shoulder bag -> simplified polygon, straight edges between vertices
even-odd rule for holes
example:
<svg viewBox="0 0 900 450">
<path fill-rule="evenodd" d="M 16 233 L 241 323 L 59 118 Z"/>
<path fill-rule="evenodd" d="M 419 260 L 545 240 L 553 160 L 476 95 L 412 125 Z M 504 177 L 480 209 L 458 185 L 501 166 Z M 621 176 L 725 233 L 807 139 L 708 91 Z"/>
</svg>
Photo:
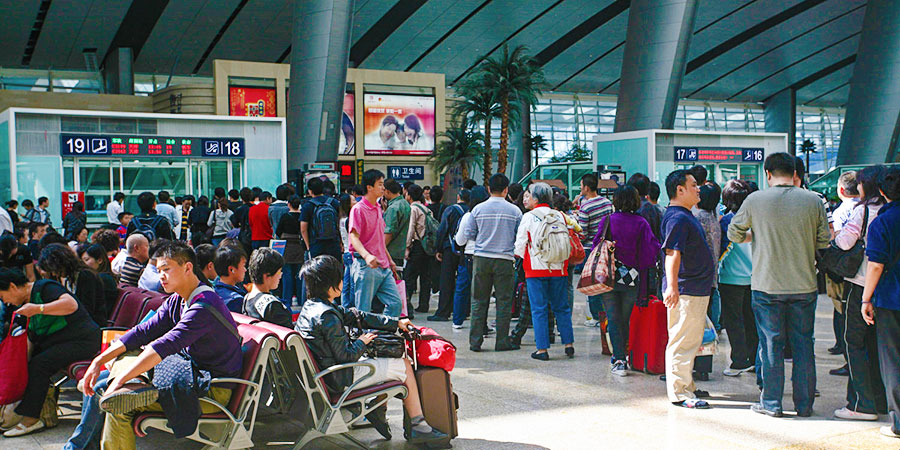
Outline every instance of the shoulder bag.
<svg viewBox="0 0 900 450">
<path fill-rule="evenodd" d="M 861 205 L 865 208 L 861 234 L 852 248 L 846 251 L 842 249 L 833 241 L 830 244 L 822 253 L 822 257 L 819 262 L 819 270 L 840 277 L 852 278 L 856 275 L 865 257 L 865 246 L 869 214 L 868 205 Z"/>
<path fill-rule="evenodd" d="M 19 401 L 23 395 L 28 382 L 27 331 L 28 327 L 27 322 L 25 328 L 19 333 L 15 321 L 15 313 L 9 323 L 9 327 L 4 338 L 0 344 L 0 405 L 4 405 Z M 19 334 L 13 335 L 14 330 Z"/>
<path fill-rule="evenodd" d="M 613 290 L 615 283 L 615 242 L 609 239 L 608 231 L 610 222 L 610 218 L 608 216 L 603 229 L 603 238 L 598 245 L 594 247 L 590 255 L 586 261 L 577 286 L 577 289 L 584 294 L 590 296 L 602 294 Z"/>
</svg>

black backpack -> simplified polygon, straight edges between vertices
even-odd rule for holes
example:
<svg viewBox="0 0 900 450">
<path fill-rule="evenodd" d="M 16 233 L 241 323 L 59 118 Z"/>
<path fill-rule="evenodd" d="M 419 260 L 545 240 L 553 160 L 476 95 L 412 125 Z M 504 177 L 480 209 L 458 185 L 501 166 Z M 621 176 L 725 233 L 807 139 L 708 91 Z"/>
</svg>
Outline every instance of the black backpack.
<svg viewBox="0 0 900 450">
<path fill-rule="evenodd" d="M 136 224 L 134 232 L 142 234 L 151 242 L 157 239 L 156 228 L 160 221 L 165 219 L 161 216 L 157 215 L 149 218 L 144 218 L 136 217 L 133 219 Z"/>
<path fill-rule="evenodd" d="M 338 227 L 339 221 L 338 210 L 334 207 L 332 198 L 322 197 L 322 201 L 311 200 L 315 205 L 312 220 L 312 235 L 315 240 L 336 240 L 340 238 Z"/>
</svg>

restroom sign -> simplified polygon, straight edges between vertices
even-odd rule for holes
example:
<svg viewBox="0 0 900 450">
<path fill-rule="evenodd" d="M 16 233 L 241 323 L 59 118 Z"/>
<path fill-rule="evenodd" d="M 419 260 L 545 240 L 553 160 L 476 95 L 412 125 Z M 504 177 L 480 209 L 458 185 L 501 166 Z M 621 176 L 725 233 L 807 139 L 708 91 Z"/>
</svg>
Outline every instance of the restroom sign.
<svg viewBox="0 0 900 450">
<path fill-rule="evenodd" d="M 398 181 L 420 180 L 424 180 L 424 166 L 387 166 L 388 173 L 388 177 Z"/>
<path fill-rule="evenodd" d="M 67 192 L 62 192 L 61 204 L 62 208 L 62 215 L 63 217 L 73 210 L 74 202 L 81 202 L 84 206 L 85 197 L 85 193 L 82 191 L 69 191 Z"/>
</svg>

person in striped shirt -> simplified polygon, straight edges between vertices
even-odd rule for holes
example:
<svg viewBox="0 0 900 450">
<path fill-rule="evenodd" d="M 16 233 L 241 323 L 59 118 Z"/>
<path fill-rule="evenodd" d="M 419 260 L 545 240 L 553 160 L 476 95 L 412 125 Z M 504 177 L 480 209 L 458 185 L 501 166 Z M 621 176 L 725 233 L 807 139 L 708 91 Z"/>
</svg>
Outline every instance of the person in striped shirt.
<svg viewBox="0 0 900 450">
<path fill-rule="evenodd" d="M 590 255 L 593 240 L 597 233 L 600 222 L 605 217 L 613 213 L 613 206 L 609 199 L 597 194 L 599 179 L 594 173 L 584 174 L 581 180 L 581 197 L 576 216 L 578 223 L 584 231 L 582 242 L 586 253 Z M 601 325 L 600 314 L 602 310 L 602 302 L 599 295 L 588 297 L 590 316 L 585 323 L 586 326 L 597 327 Z"/>
<path fill-rule="evenodd" d="M 130 286 L 137 286 L 149 258 L 149 242 L 145 236 L 139 233 L 134 233 L 126 240 L 126 246 L 127 256 L 120 272 L 120 283 Z"/>
</svg>

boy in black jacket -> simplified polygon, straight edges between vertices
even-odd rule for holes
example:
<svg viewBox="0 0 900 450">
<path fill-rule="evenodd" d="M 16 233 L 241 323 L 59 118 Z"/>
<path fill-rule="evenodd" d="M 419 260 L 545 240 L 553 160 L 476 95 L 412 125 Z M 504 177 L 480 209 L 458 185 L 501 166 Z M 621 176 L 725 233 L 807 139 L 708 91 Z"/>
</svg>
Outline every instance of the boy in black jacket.
<svg viewBox="0 0 900 450">
<path fill-rule="evenodd" d="M 278 286 L 282 276 L 283 258 L 276 250 L 266 247 L 255 250 L 251 256 L 249 266 L 250 277 L 253 284 L 251 291 L 245 297 L 243 307 L 243 313 L 253 318 L 262 320 L 289 328 L 293 326 L 291 318 L 291 311 L 286 308 L 279 298 L 269 292 Z"/>
</svg>

